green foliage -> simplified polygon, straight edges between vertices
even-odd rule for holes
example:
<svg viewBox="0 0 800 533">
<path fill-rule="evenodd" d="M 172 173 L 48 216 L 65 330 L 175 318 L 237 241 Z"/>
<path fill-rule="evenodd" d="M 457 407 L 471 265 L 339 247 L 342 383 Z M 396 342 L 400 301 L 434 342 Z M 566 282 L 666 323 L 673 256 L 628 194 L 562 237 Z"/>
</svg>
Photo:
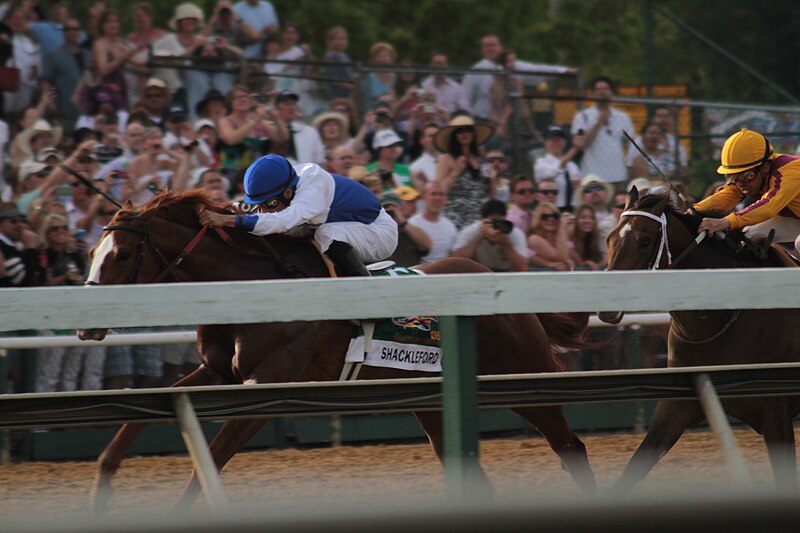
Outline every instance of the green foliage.
<svg viewBox="0 0 800 533">
<path fill-rule="evenodd" d="M 395 0 L 272 0 L 281 20 L 297 22 L 317 57 L 324 55 L 326 31 L 337 24 L 349 29 L 351 58 L 365 62 L 371 43 L 385 40 L 395 45 L 400 57 L 426 63 L 433 50 L 446 49 L 454 66 L 467 66 L 480 59 L 479 37 L 494 32 L 524 60 L 564 64 L 582 69 L 586 79 L 604 73 L 626 84 L 644 83 L 644 0 L 415 0 L 407 3 Z M 786 90 L 800 96 L 800 70 L 795 66 L 800 28 L 796 0 L 773 0 L 767 3 L 744 0 L 707 0 L 699 3 L 682 0 L 650 0 L 653 6 L 662 6 Z M 786 99 L 698 40 L 653 9 L 654 73 L 657 84 L 686 84 L 696 99 L 775 103 L 786 103 Z M 158 25 L 165 27 L 179 1 L 151 2 Z M 121 11 L 125 28 L 130 29 L 131 0 L 107 0 L 106 4 Z M 88 21 L 89 0 L 72 0 L 69 5 L 82 21 Z M 209 16 L 216 0 L 196 1 Z"/>
</svg>

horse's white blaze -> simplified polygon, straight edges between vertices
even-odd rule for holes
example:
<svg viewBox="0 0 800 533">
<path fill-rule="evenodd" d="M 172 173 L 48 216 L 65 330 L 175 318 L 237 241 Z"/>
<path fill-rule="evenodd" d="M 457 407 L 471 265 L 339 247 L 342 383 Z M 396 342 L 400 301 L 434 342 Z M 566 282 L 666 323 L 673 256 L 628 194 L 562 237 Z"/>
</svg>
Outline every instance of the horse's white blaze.
<svg viewBox="0 0 800 533">
<path fill-rule="evenodd" d="M 630 223 L 625 223 L 621 229 L 619 231 L 619 236 L 621 240 L 625 239 L 626 236 L 632 231 L 632 227 Z"/>
<path fill-rule="evenodd" d="M 89 274 L 86 282 L 89 283 L 100 284 L 100 270 L 108 255 L 110 254 L 114 247 L 114 234 L 110 231 L 100 242 L 96 249 L 95 248 L 94 258 L 91 264 Z"/>
</svg>

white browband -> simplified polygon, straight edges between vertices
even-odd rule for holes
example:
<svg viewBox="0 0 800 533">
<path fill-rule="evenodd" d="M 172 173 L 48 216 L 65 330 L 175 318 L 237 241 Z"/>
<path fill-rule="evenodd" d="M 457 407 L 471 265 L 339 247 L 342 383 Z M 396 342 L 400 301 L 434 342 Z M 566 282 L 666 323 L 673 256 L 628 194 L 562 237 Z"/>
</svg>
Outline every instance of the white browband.
<svg viewBox="0 0 800 533">
<path fill-rule="evenodd" d="M 664 250 L 667 252 L 667 267 L 672 264 L 672 259 L 667 240 L 667 220 L 666 216 L 663 212 L 660 217 L 646 211 L 632 210 L 622 212 L 620 216 L 643 216 L 660 223 L 661 227 L 661 236 L 657 255 L 653 264 L 650 269 L 653 270 L 657 270 Z"/>
</svg>

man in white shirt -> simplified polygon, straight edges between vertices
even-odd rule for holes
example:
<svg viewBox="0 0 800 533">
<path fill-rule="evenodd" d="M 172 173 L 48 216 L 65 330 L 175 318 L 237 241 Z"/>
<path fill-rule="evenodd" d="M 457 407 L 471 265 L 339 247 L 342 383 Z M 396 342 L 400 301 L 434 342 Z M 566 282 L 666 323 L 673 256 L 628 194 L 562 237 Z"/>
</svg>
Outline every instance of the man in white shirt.
<svg viewBox="0 0 800 533">
<path fill-rule="evenodd" d="M 462 80 L 462 86 L 465 92 L 473 118 L 484 122 L 488 120 L 491 112 L 490 89 L 494 80 L 494 76 L 490 74 L 469 74 Z M 472 66 L 473 69 L 485 69 L 498 70 L 502 68 L 498 61 L 503 51 L 503 46 L 499 38 L 495 35 L 486 35 L 481 40 L 481 51 L 484 58 Z M 516 60 L 516 70 L 534 72 L 538 75 L 525 75 L 522 79 L 525 84 L 534 85 L 543 81 L 548 73 L 559 74 L 574 72 L 574 69 L 559 65 L 536 64 L 524 61 Z"/>
<path fill-rule="evenodd" d="M 426 92 L 434 95 L 436 100 L 437 105 L 443 107 L 451 114 L 457 110 L 470 111 L 469 103 L 463 88 L 460 84 L 442 72 L 431 75 L 424 79 L 422 83 L 422 87 Z M 448 56 L 442 52 L 434 52 L 428 65 L 432 68 L 438 68 L 445 69 L 449 68 Z"/>
<path fill-rule="evenodd" d="M 456 226 L 442 214 L 447 200 L 447 193 L 441 182 L 429 181 L 425 186 L 422 198 L 425 205 L 424 212 L 413 215 L 407 223 L 423 230 L 431 239 L 431 245 L 429 253 L 421 258 L 422 263 L 430 263 L 448 257 L 453 247 L 457 234 Z"/>
<path fill-rule="evenodd" d="M 465 227 L 458 233 L 452 255 L 456 257 L 465 257 L 476 261 L 496 272 L 527 271 L 529 252 L 525 234 L 506 219 L 507 212 L 505 204 L 501 201 L 492 199 L 487 201 L 481 208 L 481 219 Z"/>
<path fill-rule="evenodd" d="M 298 107 L 299 96 L 292 92 L 284 90 L 275 97 L 275 106 L 276 112 L 280 120 L 288 125 L 291 135 L 289 152 L 286 157 L 294 165 L 307 162 L 323 165 L 326 161 L 326 155 L 325 148 L 318 131 L 314 128 L 300 121 Z"/>
<path fill-rule="evenodd" d="M 435 178 L 438 153 L 433 143 L 433 138 L 439 130 L 439 125 L 430 123 L 423 126 L 419 140 L 419 144 L 423 147 L 423 153 L 415 160 L 411 164 L 409 168 L 411 175 L 413 185 L 418 189 L 422 189 L 425 183 L 432 182 Z"/>
<path fill-rule="evenodd" d="M 614 94 L 613 80 L 604 76 L 600 76 L 591 81 L 592 96 L 598 100 L 594 105 L 577 113 L 572 122 L 572 135 L 583 135 L 583 157 L 581 161 L 581 171 L 584 175 L 595 174 L 607 183 L 613 184 L 617 190 L 623 190 L 627 179 L 627 172 L 625 164 L 624 139 L 623 131 L 632 132 L 634 128 L 628 114 L 613 107 L 610 101 Z"/>
<path fill-rule="evenodd" d="M 573 159 L 580 151 L 579 146 L 582 141 L 582 137 L 576 135 L 575 144 L 565 153 L 566 144 L 568 140 L 567 134 L 560 126 L 550 125 L 545 132 L 544 146 L 547 152 L 544 156 L 536 159 L 534 165 L 534 176 L 537 182 L 546 179 L 552 179 L 558 187 L 558 195 L 554 203 L 563 211 L 572 211 L 572 200 L 573 192 L 581 180 L 580 169 Z"/>
</svg>

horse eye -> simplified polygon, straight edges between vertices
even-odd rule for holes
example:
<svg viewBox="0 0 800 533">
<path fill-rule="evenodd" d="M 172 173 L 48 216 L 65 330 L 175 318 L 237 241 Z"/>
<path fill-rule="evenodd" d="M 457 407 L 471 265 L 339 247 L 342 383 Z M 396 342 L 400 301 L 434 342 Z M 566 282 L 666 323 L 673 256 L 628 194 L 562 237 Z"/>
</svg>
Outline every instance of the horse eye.
<svg viewBox="0 0 800 533">
<path fill-rule="evenodd" d="M 651 239 L 647 237 L 643 237 L 639 242 L 640 249 L 641 248 L 646 248 L 650 246 L 651 244 Z"/>
<path fill-rule="evenodd" d="M 130 252 L 126 251 L 120 251 L 117 255 L 117 260 L 120 261 L 127 261 L 131 256 Z"/>
</svg>

